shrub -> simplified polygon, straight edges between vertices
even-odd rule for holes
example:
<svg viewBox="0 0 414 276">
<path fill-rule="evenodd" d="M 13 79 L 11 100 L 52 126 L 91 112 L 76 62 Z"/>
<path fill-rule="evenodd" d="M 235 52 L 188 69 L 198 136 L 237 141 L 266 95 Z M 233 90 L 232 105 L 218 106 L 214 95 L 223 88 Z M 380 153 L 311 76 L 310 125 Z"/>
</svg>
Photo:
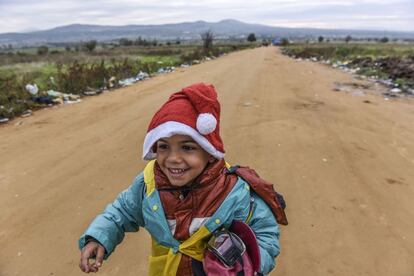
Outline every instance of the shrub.
<svg viewBox="0 0 414 276">
<path fill-rule="evenodd" d="M 39 48 L 38 46 L 37 53 L 39 55 L 46 55 L 48 53 L 49 49 L 47 46 L 40 46 Z"/>
</svg>

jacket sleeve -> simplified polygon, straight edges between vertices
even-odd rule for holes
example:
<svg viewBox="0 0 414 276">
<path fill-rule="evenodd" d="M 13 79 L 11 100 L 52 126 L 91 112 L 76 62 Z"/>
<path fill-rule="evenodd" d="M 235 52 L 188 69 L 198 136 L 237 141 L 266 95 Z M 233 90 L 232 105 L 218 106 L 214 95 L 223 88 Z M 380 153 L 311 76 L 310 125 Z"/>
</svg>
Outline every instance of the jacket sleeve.
<svg viewBox="0 0 414 276">
<path fill-rule="evenodd" d="M 258 242 L 260 251 L 261 261 L 261 270 L 260 272 L 266 275 L 275 267 L 275 257 L 280 253 L 279 237 L 280 233 L 278 225 L 274 216 L 272 212 L 265 202 L 258 196 L 254 193 L 252 193 L 254 200 L 254 209 L 252 217 L 250 220 L 249 224 L 252 229 L 256 235 Z"/>
<path fill-rule="evenodd" d="M 88 237 L 92 237 L 105 247 L 105 260 L 113 252 L 115 248 L 123 239 L 126 232 L 136 232 L 139 228 L 144 226 L 144 221 L 142 211 L 142 203 L 145 193 L 145 184 L 143 180 L 143 174 L 139 174 L 135 179 L 131 186 L 119 194 L 115 201 L 107 206 L 103 213 L 96 217 L 79 240 L 79 248 L 82 249 L 86 244 Z"/>
</svg>

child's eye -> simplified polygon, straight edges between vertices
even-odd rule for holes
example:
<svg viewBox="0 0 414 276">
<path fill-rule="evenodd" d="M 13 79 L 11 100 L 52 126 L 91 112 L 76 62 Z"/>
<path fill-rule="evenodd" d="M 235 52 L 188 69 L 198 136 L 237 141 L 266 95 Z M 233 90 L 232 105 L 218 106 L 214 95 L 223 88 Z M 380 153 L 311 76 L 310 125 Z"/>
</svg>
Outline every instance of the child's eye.
<svg viewBox="0 0 414 276">
<path fill-rule="evenodd" d="M 168 145 L 166 144 L 159 144 L 158 143 L 157 148 L 163 150 L 168 149 Z"/>
<path fill-rule="evenodd" d="M 195 147 L 188 145 L 184 145 L 183 144 L 182 149 L 186 151 L 196 150 L 196 147 Z"/>
</svg>

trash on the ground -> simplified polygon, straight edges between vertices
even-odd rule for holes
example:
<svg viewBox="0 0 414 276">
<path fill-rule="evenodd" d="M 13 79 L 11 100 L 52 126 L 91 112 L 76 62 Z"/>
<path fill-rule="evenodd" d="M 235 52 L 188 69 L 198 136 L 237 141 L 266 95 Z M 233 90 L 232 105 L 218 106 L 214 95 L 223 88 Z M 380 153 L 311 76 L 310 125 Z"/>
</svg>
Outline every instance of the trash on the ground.
<svg viewBox="0 0 414 276">
<path fill-rule="evenodd" d="M 129 86 L 135 83 L 136 82 L 137 82 L 136 78 L 125 78 L 127 79 L 119 80 L 118 83 L 119 85 L 124 87 L 125 86 Z"/>
<path fill-rule="evenodd" d="M 394 88 L 389 91 L 392 93 L 401 93 L 402 91 L 402 90 L 398 88 Z"/>
<path fill-rule="evenodd" d="M 53 102 L 56 103 L 60 104 L 63 100 L 63 103 L 71 102 L 75 102 L 81 99 L 79 95 L 71 94 L 64 93 L 52 90 L 48 90 L 47 92 L 48 96 L 53 97 Z"/>
<path fill-rule="evenodd" d="M 100 92 L 96 91 L 84 91 L 83 94 L 87 96 L 93 96 L 98 94 Z"/>
<path fill-rule="evenodd" d="M 32 101 L 36 102 L 37 103 L 51 105 L 55 102 L 53 102 L 53 97 L 49 96 L 35 96 L 37 97 L 32 97 Z"/>
<path fill-rule="evenodd" d="M 248 102 L 244 102 L 246 103 L 243 103 L 243 106 L 247 107 L 252 106 L 252 103 Z"/>
<path fill-rule="evenodd" d="M 36 84 L 27 84 L 25 87 L 27 92 L 28 92 L 34 96 L 37 95 L 37 94 L 39 90 Z"/>
<path fill-rule="evenodd" d="M 63 93 L 52 90 L 48 90 L 47 93 L 49 96 L 54 97 L 61 97 Z"/>
<path fill-rule="evenodd" d="M 79 103 L 83 100 L 80 99 L 76 99 L 78 100 L 66 100 L 65 99 L 64 104 L 74 104 Z"/>
<path fill-rule="evenodd" d="M 9 118 L 1 117 L 0 118 L 0 124 L 7 123 L 9 120 Z"/>
<path fill-rule="evenodd" d="M 392 80 L 393 79 L 380 79 L 379 81 L 378 79 L 378 83 L 380 83 L 384 85 L 389 86 L 389 87 L 394 86 L 394 84 Z"/>
<path fill-rule="evenodd" d="M 111 76 L 108 82 L 109 86 L 109 88 L 113 88 L 115 86 L 116 82 L 116 77 L 112 76 L 112 78 Z"/>
<path fill-rule="evenodd" d="M 141 71 L 137 74 L 136 79 L 139 80 L 144 80 L 149 78 L 150 77 L 148 73 L 146 72 Z"/>
<path fill-rule="evenodd" d="M 185 68 L 189 67 L 189 64 L 185 63 L 180 65 L 181 68 Z"/>
<path fill-rule="evenodd" d="M 31 111 L 33 110 L 27 109 L 29 110 L 25 110 L 21 115 L 22 118 L 31 116 L 33 112 Z"/>
<path fill-rule="evenodd" d="M 157 74 L 168 73 L 173 72 L 175 69 L 175 67 L 162 67 L 164 68 L 159 68 L 157 72 Z"/>
</svg>

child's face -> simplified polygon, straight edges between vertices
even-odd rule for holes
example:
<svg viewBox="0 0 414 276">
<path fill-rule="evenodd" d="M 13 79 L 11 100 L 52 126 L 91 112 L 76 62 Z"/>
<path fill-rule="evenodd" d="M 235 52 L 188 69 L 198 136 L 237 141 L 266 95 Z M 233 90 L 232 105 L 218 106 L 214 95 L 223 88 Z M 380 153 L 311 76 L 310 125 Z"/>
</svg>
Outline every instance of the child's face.
<svg viewBox="0 0 414 276">
<path fill-rule="evenodd" d="M 190 136 L 184 135 L 175 135 L 168 138 L 163 138 L 157 141 L 157 157 L 156 159 L 162 171 L 168 178 L 171 184 L 171 185 L 180 187 L 189 184 L 198 176 L 202 173 L 208 163 L 214 161 L 214 158 L 193 140 Z"/>
</svg>

